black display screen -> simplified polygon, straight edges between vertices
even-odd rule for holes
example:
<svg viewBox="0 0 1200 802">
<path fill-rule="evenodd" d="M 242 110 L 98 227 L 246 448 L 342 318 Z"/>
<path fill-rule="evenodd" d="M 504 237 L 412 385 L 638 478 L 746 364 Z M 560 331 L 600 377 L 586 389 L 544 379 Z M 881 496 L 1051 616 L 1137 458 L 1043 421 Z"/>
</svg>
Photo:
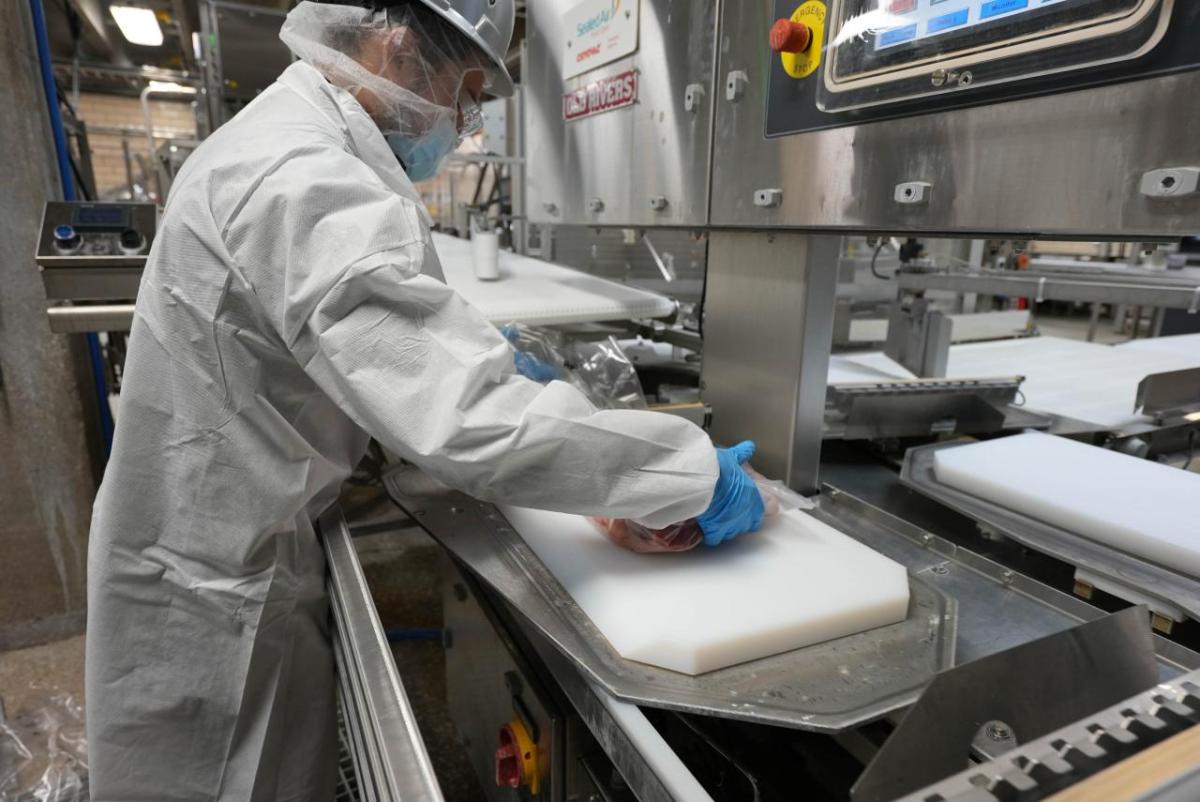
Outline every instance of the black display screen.
<svg viewBox="0 0 1200 802">
<path fill-rule="evenodd" d="M 114 204 L 87 204 L 73 207 L 71 224 L 78 230 L 106 230 L 119 231 L 130 227 L 129 222 L 129 210 L 126 206 Z"/>
<path fill-rule="evenodd" d="M 966 50 L 1007 43 L 1021 38 L 1050 32 L 1132 12 L 1142 5 L 1145 0 L 845 0 L 842 27 L 835 49 L 833 76 L 836 80 L 849 80 L 861 74 L 898 67 Z"/>
</svg>

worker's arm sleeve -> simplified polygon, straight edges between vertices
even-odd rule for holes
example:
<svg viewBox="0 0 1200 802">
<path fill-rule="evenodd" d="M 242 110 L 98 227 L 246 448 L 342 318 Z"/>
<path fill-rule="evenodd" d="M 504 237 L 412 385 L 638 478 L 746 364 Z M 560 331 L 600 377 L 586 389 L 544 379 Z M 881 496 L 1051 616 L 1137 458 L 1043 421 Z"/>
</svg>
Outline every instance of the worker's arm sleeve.
<svg viewBox="0 0 1200 802">
<path fill-rule="evenodd" d="M 543 386 L 515 374 L 511 347 L 495 328 L 443 282 L 420 273 L 429 243 L 416 206 L 360 174 L 330 175 L 324 170 L 320 178 L 309 179 L 300 198 L 260 186 L 254 207 L 241 210 L 242 225 L 268 226 L 274 237 L 230 226 L 227 244 L 251 279 L 269 318 L 306 373 L 366 431 L 392 450 L 448 484 L 481 499 L 579 514 L 631 518 L 655 528 L 699 515 L 708 507 L 718 472 L 713 446 L 704 431 L 681 419 L 650 411 L 596 410 L 579 391 L 562 381 Z"/>
</svg>

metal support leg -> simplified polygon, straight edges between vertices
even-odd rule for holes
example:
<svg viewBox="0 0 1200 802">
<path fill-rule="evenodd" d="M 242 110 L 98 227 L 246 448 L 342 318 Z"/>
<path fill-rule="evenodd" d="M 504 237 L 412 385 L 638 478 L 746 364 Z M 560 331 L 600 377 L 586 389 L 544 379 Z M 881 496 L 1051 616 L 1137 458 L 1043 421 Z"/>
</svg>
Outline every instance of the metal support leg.
<svg viewBox="0 0 1200 802">
<path fill-rule="evenodd" d="M 705 399 L 713 408 L 712 433 L 716 442 L 728 444 L 751 437 L 759 446 L 754 465 L 768 475 L 780 478 L 802 493 L 816 493 L 829 356 L 831 347 L 840 237 L 784 233 L 717 231 L 710 235 L 705 311 L 705 333 L 702 384 Z"/>
<path fill-rule="evenodd" d="M 1096 336 L 1102 305 L 1098 302 L 1091 303 L 1091 309 L 1088 329 L 1086 338 L 1087 342 L 1093 342 Z"/>
</svg>

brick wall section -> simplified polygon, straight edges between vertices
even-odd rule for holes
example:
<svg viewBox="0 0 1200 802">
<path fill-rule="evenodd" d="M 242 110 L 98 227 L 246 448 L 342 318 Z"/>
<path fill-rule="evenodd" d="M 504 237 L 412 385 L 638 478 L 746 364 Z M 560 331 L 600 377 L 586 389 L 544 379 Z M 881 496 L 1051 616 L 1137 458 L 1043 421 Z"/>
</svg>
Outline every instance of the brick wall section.
<svg viewBox="0 0 1200 802">
<path fill-rule="evenodd" d="M 115 127 L 135 130 L 128 135 L 130 151 L 135 154 L 145 154 L 147 149 L 144 132 L 142 108 L 138 97 L 86 93 L 80 96 L 79 114 L 89 129 L 89 140 L 98 193 L 101 197 L 128 190 L 121 135 L 100 133 L 96 128 Z M 195 121 L 190 101 L 152 100 L 153 121 L 156 137 L 193 139 L 195 135 Z M 134 173 L 135 181 L 140 181 L 140 172 L 135 162 Z"/>
</svg>

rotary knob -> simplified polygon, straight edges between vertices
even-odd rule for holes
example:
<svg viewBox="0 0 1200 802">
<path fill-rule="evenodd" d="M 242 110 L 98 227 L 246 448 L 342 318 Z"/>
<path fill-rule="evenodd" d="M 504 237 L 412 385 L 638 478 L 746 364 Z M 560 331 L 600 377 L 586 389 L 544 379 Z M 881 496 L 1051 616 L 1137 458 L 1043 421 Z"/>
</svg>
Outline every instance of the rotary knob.
<svg viewBox="0 0 1200 802">
<path fill-rule="evenodd" d="M 141 251 L 145 244 L 145 240 L 137 230 L 131 228 L 127 228 L 122 231 L 119 236 L 120 247 L 127 252 L 135 253 Z"/>
</svg>

